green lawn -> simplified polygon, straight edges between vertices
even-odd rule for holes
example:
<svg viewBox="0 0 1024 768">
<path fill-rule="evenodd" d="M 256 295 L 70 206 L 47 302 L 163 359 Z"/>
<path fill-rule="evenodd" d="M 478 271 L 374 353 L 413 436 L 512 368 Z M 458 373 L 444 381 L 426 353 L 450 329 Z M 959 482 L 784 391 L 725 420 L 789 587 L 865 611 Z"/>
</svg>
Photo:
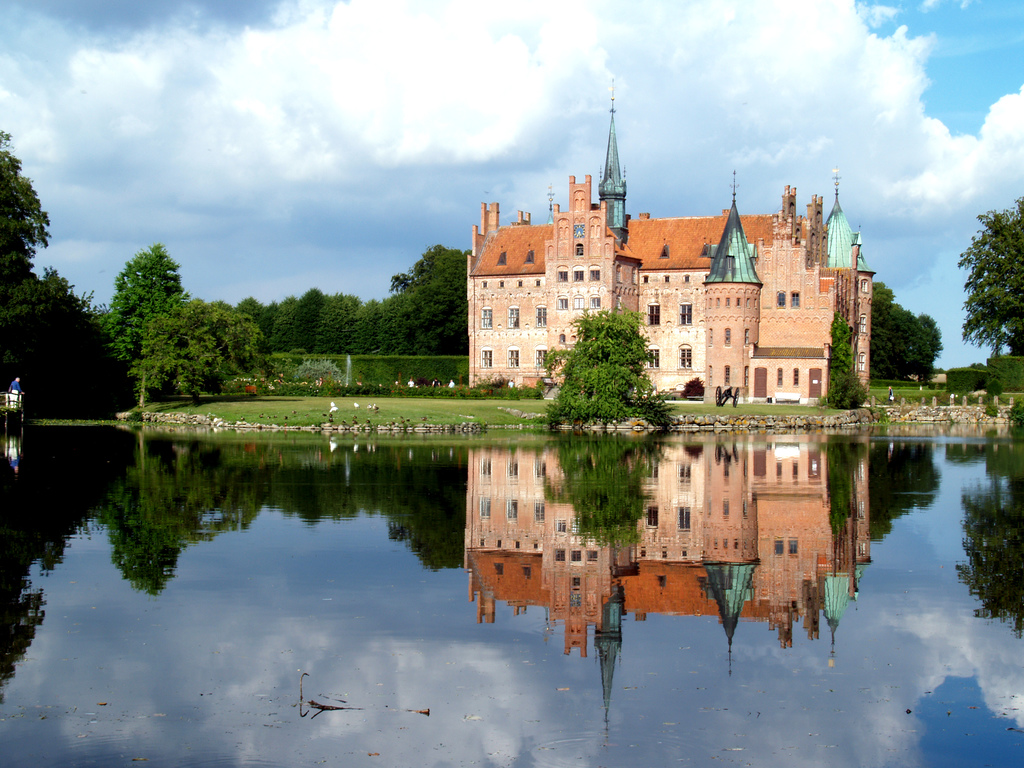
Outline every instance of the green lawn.
<svg viewBox="0 0 1024 768">
<path fill-rule="evenodd" d="M 336 397 L 332 399 L 339 408 L 333 415 L 335 423 L 353 423 L 354 419 L 361 425 L 387 425 L 393 423 L 458 424 L 470 422 L 492 425 L 541 424 L 548 402 L 540 400 L 482 400 L 474 399 L 386 398 Z M 322 424 L 327 421 L 332 398 L 326 397 L 296 397 L 211 396 L 203 398 L 197 407 L 188 399 L 177 399 L 148 404 L 144 410 L 151 412 L 170 412 L 211 415 L 229 422 L 245 421 L 252 424 L 306 426 Z M 701 403 L 671 402 L 673 414 L 709 414 L 752 415 L 756 414 L 795 415 L 814 413 L 836 413 L 832 410 L 793 405 L 746 405 L 717 407 Z M 513 409 L 538 416 L 524 419 L 502 409 Z M 366 408 L 375 404 L 379 407 L 376 411 Z"/>
</svg>

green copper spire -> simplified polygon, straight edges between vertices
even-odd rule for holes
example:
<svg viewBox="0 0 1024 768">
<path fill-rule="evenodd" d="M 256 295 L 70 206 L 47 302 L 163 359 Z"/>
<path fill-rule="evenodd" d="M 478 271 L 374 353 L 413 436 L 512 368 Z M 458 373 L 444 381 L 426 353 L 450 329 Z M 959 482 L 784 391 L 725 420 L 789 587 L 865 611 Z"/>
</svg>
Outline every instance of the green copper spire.
<svg viewBox="0 0 1024 768">
<path fill-rule="evenodd" d="M 826 222 L 827 232 L 827 267 L 848 269 L 854 267 L 860 271 L 870 272 L 862 253 L 860 233 L 853 233 L 838 200 L 838 174 L 836 170 L 835 183 L 835 200 L 833 208 Z M 854 245 L 858 246 L 858 253 L 857 264 L 851 264 Z"/>
<path fill-rule="evenodd" d="M 617 145 L 614 117 L 614 90 L 612 90 L 612 97 L 611 118 L 607 151 L 603 177 L 599 186 L 599 200 L 607 201 L 608 215 L 607 222 L 609 226 L 620 240 L 625 241 L 628 234 L 626 227 L 625 209 L 626 183 L 621 173 Z"/>
<path fill-rule="evenodd" d="M 736 205 L 734 185 L 732 206 L 720 242 L 711 252 L 712 260 L 709 273 L 704 283 L 745 283 L 762 284 L 755 270 L 755 263 L 757 256 L 756 249 L 747 241 Z"/>
</svg>

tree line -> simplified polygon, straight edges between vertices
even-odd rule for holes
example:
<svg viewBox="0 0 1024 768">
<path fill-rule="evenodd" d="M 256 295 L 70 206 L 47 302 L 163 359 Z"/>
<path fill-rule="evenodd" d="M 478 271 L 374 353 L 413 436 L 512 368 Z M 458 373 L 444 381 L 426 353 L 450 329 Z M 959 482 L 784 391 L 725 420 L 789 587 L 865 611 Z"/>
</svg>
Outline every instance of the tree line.
<svg viewBox="0 0 1024 768">
<path fill-rule="evenodd" d="M 384 299 L 363 301 L 350 293 L 325 294 L 318 288 L 312 287 L 300 297 L 290 296 L 281 301 L 265 304 L 250 296 L 234 307 L 240 313 L 251 318 L 260 328 L 268 352 L 300 352 L 309 354 L 412 355 L 463 355 L 468 354 L 466 278 L 468 252 L 436 245 L 427 250 L 410 271 L 392 276 L 391 295 Z"/>
</svg>

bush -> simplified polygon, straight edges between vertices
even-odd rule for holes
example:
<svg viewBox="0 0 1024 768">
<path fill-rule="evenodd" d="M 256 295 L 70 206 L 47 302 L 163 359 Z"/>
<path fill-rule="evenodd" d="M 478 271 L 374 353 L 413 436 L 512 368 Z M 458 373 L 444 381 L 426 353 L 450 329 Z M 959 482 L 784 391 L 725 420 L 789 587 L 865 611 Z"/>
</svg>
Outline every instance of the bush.
<svg viewBox="0 0 1024 768">
<path fill-rule="evenodd" d="M 1002 382 L 997 378 L 990 378 L 986 388 L 987 393 L 992 396 L 998 396 L 1004 394 L 1004 388 Z"/>
<path fill-rule="evenodd" d="M 682 391 L 682 396 L 685 398 L 703 396 L 705 389 L 703 381 L 699 378 L 694 378 L 686 382 Z"/>
<path fill-rule="evenodd" d="M 853 370 L 842 372 L 832 372 L 829 388 L 825 401 L 830 407 L 843 410 L 847 410 L 860 407 L 864 402 L 867 396 L 867 389 L 860 381 L 857 375 Z"/>
<path fill-rule="evenodd" d="M 988 371 L 983 368 L 965 368 L 947 370 L 947 380 L 946 389 L 951 392 L 962 393 L 972 392 L 986 387 L 988 380 Z"/>
<path fill-rule="evenodd" d="M 331 379 L 339 382 L 344 381 L 344 374 L 333 361 L 325 359 L 314 360 L 306 359 L 298 366 L 293 377 L 297 380 L 304 380 L 311 381 Z"/>
<path fill-rule="evenodd" d="M 1019 427 L 1024 427 L 1024 400 L 1016 402 L 1010 410 L 1009 417 L 1012 424 Z"/>
</svg>

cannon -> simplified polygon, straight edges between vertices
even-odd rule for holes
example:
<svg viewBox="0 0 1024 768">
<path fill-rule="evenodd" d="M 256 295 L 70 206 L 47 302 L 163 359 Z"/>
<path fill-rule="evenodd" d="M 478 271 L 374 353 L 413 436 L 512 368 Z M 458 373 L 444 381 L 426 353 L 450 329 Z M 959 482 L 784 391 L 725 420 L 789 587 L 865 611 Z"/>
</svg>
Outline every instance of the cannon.
<svg viewBox="0 0 1024 768">
<path fill-rule="evenodd" d="M 720 385 L 716 389 L 715 400 L 716 406 L 720 407 L 722 406 L 731 399 L 734 408 L 737 406 L 740 389 L 739 387 L 727 387 L 724 391 Z"/>
</svg>

